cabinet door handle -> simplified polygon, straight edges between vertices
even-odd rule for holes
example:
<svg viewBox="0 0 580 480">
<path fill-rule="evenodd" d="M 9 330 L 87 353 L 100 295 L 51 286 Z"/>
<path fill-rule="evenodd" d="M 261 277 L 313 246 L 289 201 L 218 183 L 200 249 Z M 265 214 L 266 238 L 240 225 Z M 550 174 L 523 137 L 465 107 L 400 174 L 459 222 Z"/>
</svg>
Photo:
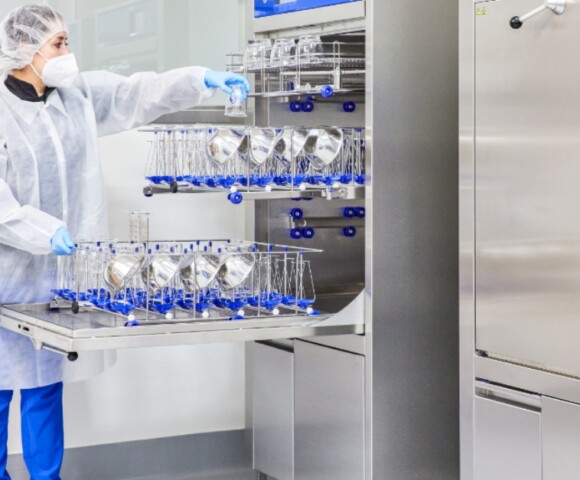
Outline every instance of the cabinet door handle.
<svg viewBox="0 0 580 480">
<path fill-rule="evenodd" d="M 509 404 L 515 406 L 536 412 L 541 410 L 541 396 L 537 394 L 525 392 L 487 382 L 481 380 L 477 380 L 474 385 L 475 387 L 475 396 L 486 400 Z"/>
<path fill-rule="evenodd" d="M 510 21 L 510 25 L 513 29 L 517 29 L 521 28 L 526 21 L 539 14 L 546 10 L 550 10 L 557 15 L 561 15 L 565 10 L 566 4 L 566 0 L 545 0 L 544 5 L 541 6 L 522 16 L 516 16 L 512 17 Z"/>
</svg>

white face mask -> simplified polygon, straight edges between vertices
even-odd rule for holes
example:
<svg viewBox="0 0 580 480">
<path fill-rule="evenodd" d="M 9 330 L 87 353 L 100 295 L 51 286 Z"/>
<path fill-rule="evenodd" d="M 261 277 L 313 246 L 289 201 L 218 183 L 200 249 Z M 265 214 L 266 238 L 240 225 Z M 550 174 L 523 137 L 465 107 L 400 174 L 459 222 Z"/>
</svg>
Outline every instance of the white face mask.
<svg viewBox="0 0 580 480">
<path fill-rule="evenodd" d="M 67 88 L 71 87 L 79 73 L 79 69 L 74 54 L 70 53 L 65 55 L 55 57 L 51 59 L 47 59 L 39 52 L 37 53 L 47 61 L 41 75 L 32 67 L 35 72 L 47 87 L 62 88 Z"/>
</svg>

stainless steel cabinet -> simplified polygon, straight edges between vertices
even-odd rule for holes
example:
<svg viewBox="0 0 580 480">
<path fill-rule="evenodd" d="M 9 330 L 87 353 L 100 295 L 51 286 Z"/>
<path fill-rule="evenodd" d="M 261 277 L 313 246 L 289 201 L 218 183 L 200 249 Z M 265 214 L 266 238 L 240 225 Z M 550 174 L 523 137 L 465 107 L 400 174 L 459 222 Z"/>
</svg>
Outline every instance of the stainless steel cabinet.
<svg viewBox="0 0 580 480">
<path fill-rule="evenodd" d="M 475 456 L 474 455 L 475 480 L 578 480 L 580 468 L 580 405 L 538 394 L 526 393 L 515 389 L 484 382 L 477 382 L 474 406 Z"/>
<path fill-rule="evenodd" d="M 570 1 L 561 16 L 547 11 L 527 21 L 521 29 L 510 28 L 510 19 L 515 15 L 524 15 L 542 3 L 535 0 L 508 0 L 499 2 L 476 2 L 475 31 L 475 162 L 476 333 L 477 348 L 493 355 L 514 359 L 519 363 L 536 365 L 554 371 L 580 372 L 580 358 L 577 347 L 580 310 L 580 224 L 577 220 L 580 203 L 578 184 L 580 169 L 577 154 L 580 149 L 580 88 L 580 69 L 574 60 L 580 40 L 580 9 Z"/>
<path fill-rule="evenodd" d="M 541 416 L 538 397 L 521 394 L 504 395 L 500 392 L 479 391 L 475 399 L 475 480 L 542 480 L 541 447 Z"/>
<path fill-rule="evenodd" d="M 253 421 L 254 469 L 280 480 L 294 480 L 294 393 L 293 389 L 294 369 L 294 354 L 284 347 L 255 343 L 253 347 Z"/>
<path fill-rule="evenodd" d="M 253 344 L 253 423 L 254 469 L 278 480 L 364 480 L 364 421 L 365 417 L 364 400 L 364 356 L 328 347 L 295 340 L 292 352 L 288 347 L 271 344 Z"/>
<path fill-rule="evenodd" d="M 295 430 L 296 480 L 364 480 L 364 357 L 343 351 L 311 344 L 306 342 L 297 341 L 295 345 Z"/>
<path fill-rule="evenodd" d="M 542 401 L 542 436 L 543 458 L 543 480 L 577 480 L 580 476 L 580 405 L 544 397 Z"/>
</svg>

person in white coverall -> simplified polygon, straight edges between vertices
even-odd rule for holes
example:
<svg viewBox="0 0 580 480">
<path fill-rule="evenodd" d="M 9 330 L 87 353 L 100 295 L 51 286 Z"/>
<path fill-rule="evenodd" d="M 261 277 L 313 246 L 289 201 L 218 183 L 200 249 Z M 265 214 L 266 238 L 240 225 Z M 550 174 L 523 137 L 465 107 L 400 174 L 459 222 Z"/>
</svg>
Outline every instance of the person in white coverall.
<svg viewBox="0 0 580 480">
<path fill-rule="evenodd" d="M 67 47 L 67 26 L 59 13 L 47 6 L 27 5 L 10 12 L 0 26 L 0 304 L 48 302 L 57 283 L 57 255 L 70 255 L 75 249 L 74 239 L 91 239 L 107 237 L 107 209 L 98 154 L 98 137 L 145 125 L 162 115 L 196 106 L 218 87 L 230 94 L 232 85 L 239 84 L 246 95 L 250 88 L 246 78 L 226 72 L 217 72 L 199 67 L 187 67 L 163 73 L 140 73 L 126 77 L 103 71 L 79 73 L 74 56 Z M 63 381 L 87 378 L 101 371 L 107 364 L 103 355 L 84 355 L 72 365 L 56 352 L 34 350 L 31 340 L 0 327 L 0 480 L 11 479 L 6 469 L 7 453 L 8 412 L 14 389 L 21 390 L 21 424 L 24 458 L 32 480 L 59 480 L 64 449 L 62 401 Z"/>
</svg>

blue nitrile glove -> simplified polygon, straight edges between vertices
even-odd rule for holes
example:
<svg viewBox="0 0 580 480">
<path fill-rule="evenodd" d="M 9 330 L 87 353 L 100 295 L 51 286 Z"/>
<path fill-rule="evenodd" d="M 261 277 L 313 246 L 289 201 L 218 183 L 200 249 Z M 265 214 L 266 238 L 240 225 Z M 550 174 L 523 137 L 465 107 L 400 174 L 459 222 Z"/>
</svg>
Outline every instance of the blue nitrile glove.
<svg viewBox="0 0 580 480">
<path fill-rule="evenodd" d="M 74 251 L 76 247 L 66 227 L 62 226 L 55 233 L 51 239 L 51 246 L 54 254 L 58 256 L 65 255 L 71 255 Z"/>
<path fill-rule="evenodd" d="M 208 70 L 205 75 L 204 81 L 206 86 L 209 88 L 219 88 L 229 95 L 233 92 L 230 86 L 238 84 L 242 86 L 242 90 L 243 96 L 242 100 L 244 102 L 250 90 L 250 85 L 247 79 L 240 75 L 230 72 L 214 71 Z"/>
</svg>

